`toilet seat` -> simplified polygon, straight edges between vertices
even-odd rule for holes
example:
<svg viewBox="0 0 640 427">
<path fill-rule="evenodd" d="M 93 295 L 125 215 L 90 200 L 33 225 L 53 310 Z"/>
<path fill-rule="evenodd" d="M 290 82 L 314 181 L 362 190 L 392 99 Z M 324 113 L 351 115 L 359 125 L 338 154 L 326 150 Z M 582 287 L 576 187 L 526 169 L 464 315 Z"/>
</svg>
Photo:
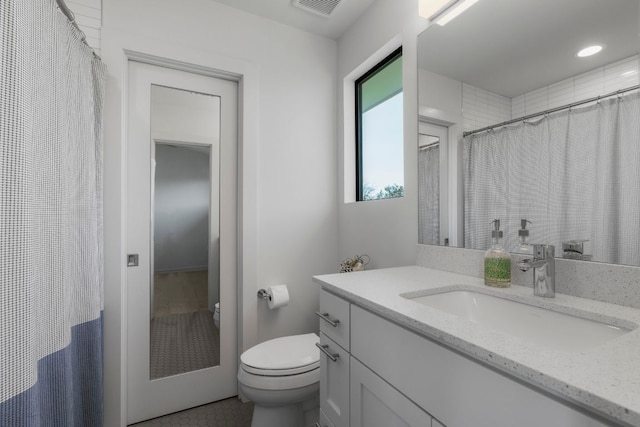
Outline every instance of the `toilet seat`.
<svg viewBox="0 0 640 427">
<path fill-rule="evenodd" d="M 249 373 L 256 375 L 267 376 L 285 376 L 296 375 L 311 371 L 319 368 L 319 362 L 308 365 L 296 368 L 286 369 L 271 370 L 261 369 L 253 367 L 243 364 L 241 364 L 242 369 Z"/>
<path fill-rule="evenodd" d="M 292 389 L 298 389 L 314 385 L 318 385 L 320 380 L 320 369 L 317 368 L 310 371 L 294 375 L 274 376 L 257 375 L 246 371 L 244 366 L 241 365 L 237 377 L 240 383 L 241 387 L 249 387 L 254 389 L 280 391 Z"/>
<path fill-rule="evenodd" d="M 259 344 L 244 352 L 241 356 L 241 361 L 238 378 L 241 383 L 247 386 L 259 389 L 274 390 L 280 390 L 304 387 L 319 382 L 320 351 L 315 345 L 320 339 L 315 333 L 301 335 L 291 336 L 273 339 Z"/>
<path fill-rule="evenodd" d="M 282 337 L 263 342 L 251 348 L 243 353 L 240 358 L 242 367 L 245 371 L 256 375 L 269 376 L 280 376 L 295 375 L 311 371 L 319 367 L 320 353 L 315 344 L 319 342 L 319 338 L 315 333 Z"/>
</svg>

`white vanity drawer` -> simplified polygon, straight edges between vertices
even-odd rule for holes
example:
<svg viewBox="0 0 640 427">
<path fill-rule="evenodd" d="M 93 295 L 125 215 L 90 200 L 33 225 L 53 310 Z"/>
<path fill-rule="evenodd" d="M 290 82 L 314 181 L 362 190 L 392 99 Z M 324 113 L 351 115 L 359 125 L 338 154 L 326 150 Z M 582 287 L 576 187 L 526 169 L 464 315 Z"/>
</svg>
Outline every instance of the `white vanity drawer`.
<svg viewBox="0 0 640 427">
<path fill-rule="evenodd" d="M 349 351 L 350 347 L 350 304 L 346 301 L 324 290 L 320 290 L 320 310 L 317 314 L 319 318 L 320 326 L 320 331 L 324 333 L 343 348 Z"/>
<path fill-rule="evenodd" d="M 324 347 L 320 355 L 320 408 L 332 423 L 333 427 L 349 427 L 349 370 L 350 356 L 348 352 L 343 349 L 330 339 L 324 333 L 320 333 L 320 346 Z"/>
</svg>

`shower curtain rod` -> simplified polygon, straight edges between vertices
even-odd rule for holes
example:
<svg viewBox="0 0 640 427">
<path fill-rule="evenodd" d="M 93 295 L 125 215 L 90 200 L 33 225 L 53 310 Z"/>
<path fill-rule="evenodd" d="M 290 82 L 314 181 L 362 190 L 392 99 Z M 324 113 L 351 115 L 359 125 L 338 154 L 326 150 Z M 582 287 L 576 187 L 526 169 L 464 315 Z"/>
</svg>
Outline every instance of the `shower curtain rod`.
<svg viewBox="0 0 640 427">
<path fill-rule="evenodd" d="M 640 85 L 636 85 L 627 88 L 618 90 L 607 94 L 598 96 L 568 104 L 558 107 L 546 110 L 541 112 L 528 115 L 515 119 L 513 119 L 500 123 L 475 130 L 463 132 L 463 137 L 505 126 L 510 124 L 519 122 L 551 113 L 571 108 L 580 105 L 596 101 L 613 96 L 619 95 L 623 93 L 635 90 L 640 89 Z"/>
<path fill-rule="evenodd" d="M 439 145 L 439 141 L 438 141 L 427 144 L 421 145 L 418 148 L 419 151 L 424 149 L 432 147 L 436 145 Z"/>
<path fill-rule="evenodd" d="M 79 26 L 76 21 L 74 13 L 69 9 L 64 0 L 55 0 L 59 8 L 67 18 L 70 22 L 80 33 L 82 37 L 81 41 L 85 44 L 90 47 L 94 55 L 99 58 L 94 49 L 87 43 L 86 39 L 86 35 Z"/>
</svg>

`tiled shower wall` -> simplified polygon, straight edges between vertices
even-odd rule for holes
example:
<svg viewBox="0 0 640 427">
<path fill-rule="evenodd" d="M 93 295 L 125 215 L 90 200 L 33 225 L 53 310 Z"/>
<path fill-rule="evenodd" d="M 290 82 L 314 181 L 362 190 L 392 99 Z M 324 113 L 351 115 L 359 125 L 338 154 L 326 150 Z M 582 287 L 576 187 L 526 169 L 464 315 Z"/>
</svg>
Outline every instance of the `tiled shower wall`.
<svg viewBox="0 0 640 427">
<path fill-rule="evenodd" d="M 85 34 L 87 43 L 95 50 L 96 54 L 100 55 L 101 43 L 101 0 L 66 0 L 65 2 L 69 8 L 74 13 L 76 22 Z"/>
<path fill-rule="evenodd" d="M 464 131 L 470 131 L 503 122 L 511 119 L 512 115 L 512 99 L 463 83 L 462 88 L 462 109 L 464 125 Z"/>
<path fill-rule="evenodd" d="M 463 83 L 463 107 L 464 127 L 465 131 L 477 129 L 494 124 L 572 103 L 577 101 L 599 96 L 638 84 L 640 80 L 638 75 L 639 57 L 636 55 L 564 80 L 524 94 L 512 99 L 479 89 Z"/>
</svg>

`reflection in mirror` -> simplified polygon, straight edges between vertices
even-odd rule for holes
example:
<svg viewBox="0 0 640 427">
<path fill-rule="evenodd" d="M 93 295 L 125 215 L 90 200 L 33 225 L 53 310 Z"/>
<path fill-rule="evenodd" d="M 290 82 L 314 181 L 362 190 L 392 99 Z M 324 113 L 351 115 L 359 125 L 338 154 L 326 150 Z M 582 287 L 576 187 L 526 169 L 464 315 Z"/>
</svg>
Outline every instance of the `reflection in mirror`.
<svg viewBox="0 0 640 427">
<path fill-rule="evenodd" d="M 152 85 L 151 111 L 153 207 L 152 241 L 151 246 L 153 251 L 151 300 L 152 314 L 150 333 L 150 378 L 155 379 L 219 365 L 220 357 L 219 316 L 219 284 L 217 243 L 219 235 L 218 160 L 216 139 L 218 134 L 219 97 Z"/>
<path fill-rule="evenodd" d="M 451 244 L 476 249 L 487 249 L 491 243 L 489 223 L 495 218 L 502 220 L 507 250 L 518 245 L 518 232 L 523 218 L 530 221 L 530 242 L 556 245 L 556 256 L 576 257 L 576 241 L 584 241 L 581 255 L 592 255 L 594 261 L 633 265 L 640 265 L 640 175 L 637 166 L 640 162 L 640 96 L 638 92 L 638 0 L 632 0 L 534 0 L 482 0 L 445 26 L 432 25 L 418 37 L 420 121 L 447 119 L 453 147 L 449 151 L 455 158 L 440 164 L 455 181 L 449 188 L 450 207 L 457 207 L 449 216 L 451 226 L 434 225 L 431 233 L 440 232 L 440 245 L 448 235 L 459 236 Z M 576 55 L 579 50 L 595 43 L 605 47 L 599 54 L 583 58 Z M 425 172 L 420 171 L 419 191 L 430 184 L 423 181 Z M 425 199 L 420 198 L 420 212 L 428 208 Z M 420 236 L 429 234 L 421 225 Z"/>
<path fill-rule="evenodd" d="M 419 122 L 418 155 L 419 171 L 418 175 L 419 183 L 419 244 L 447 244 L 446 240 L 441 240 L 440 232 L 441 222 L 446 225 L 446 205 L 441 198 L 441 193 L 446 193 L 446 177 L 440 175 L 442 171 L 440 165 L 446 160 L 447 140 L 447 128 L 431 123 Z"/>
<path fill-rule="evenodd" d="M 419 150 L 418 154 L 420 191 L 419 196 L 419 231 L 420 229 L 419 242 L 422 244 L 439 244 L 439 179 L 439 137 L 433 135 L 419 134 Z"/>
</svg>

